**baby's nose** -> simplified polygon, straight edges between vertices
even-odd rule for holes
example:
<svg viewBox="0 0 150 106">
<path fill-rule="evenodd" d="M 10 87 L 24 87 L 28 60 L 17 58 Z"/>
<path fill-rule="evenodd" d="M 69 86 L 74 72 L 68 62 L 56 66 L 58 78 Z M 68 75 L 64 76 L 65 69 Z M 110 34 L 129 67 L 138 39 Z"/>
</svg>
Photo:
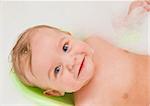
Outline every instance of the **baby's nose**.
<svg viewBox="0 0 150 106">
<path fill-rule="evenodd" d="M 71 59 L 71 61 L 68 61 L 67 65 L 66 65 L 68 70 L 71 71 L 73 71 L 74 66 L 75 62 L 75 59 Z"/>
<path fill-rule="evenodd" d="M 67 67 L 67 68 L 70 72 L 73 68 L 73 65 L 72 64 L 68 64 Z"/>
</svg>

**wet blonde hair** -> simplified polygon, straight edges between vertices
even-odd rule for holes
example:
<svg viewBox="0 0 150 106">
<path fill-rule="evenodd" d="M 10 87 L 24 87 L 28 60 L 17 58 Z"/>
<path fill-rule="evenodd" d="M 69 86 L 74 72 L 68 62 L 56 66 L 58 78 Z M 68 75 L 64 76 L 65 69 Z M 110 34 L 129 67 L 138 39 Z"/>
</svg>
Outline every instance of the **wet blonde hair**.
<svg viewBox="0 0 150 106">
<path fill-rule="evenodd" d="M 30 41 L 31 37 L 34 33 L 35 32 L 39 29 L 42 28 L 47 28 L 55 30 L 66 34 L 71 35 L 69 32 L 63 31 L 55 27 L 53 27 L 46 25 L 36 25 L 38 26 L 34 26 L 26 30 L 22 33 L 20 34 L 18 39 L 15 45 L 11 51 L 11 56 L 12 66 L 12 70 L 14 70 L 14 71 L 20 80 L 25 84 L 29 86 L 35 86 L 32 82 L 28 80 L 27 76 L 25 75 L 25 71 L 30 71 L 33 75 L 32 71 L 32 67 L 31 63 L 32 59 L 31 60 L 32 54 L 31 48 L 32 49 L 30 45 Z"/>
</svg>

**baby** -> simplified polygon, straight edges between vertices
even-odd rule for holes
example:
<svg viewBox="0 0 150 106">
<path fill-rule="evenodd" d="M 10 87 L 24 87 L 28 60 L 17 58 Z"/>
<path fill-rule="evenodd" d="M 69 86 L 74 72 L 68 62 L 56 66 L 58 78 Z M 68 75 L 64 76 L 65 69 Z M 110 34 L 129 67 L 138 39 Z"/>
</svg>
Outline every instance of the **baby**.
<svg viewBox="0 0 150 106">
<path fill-rule="evenodd" d="M 72 35 L 68 32 L 63 31 L 57 28 L 52 27 L 45 25 L 39 25 L 28 29 L 20 35 L 20 37 L 17 42 L 12 51 L 12 57 L 13 67 L 17 75 L 24 84 L 31 86 L 38 87 L 44 90 L 43 94 L 51 96 L 63 96 L 65 92 L 72 92 L 74 95 L 75 106 L 149 106 L 150 102 L 150 56 L 133 53 L 130 52 L 117 47 L 104 40 L 98 36 L 90 36 L 83 40 L 74 39 Z"/>
<path fill-rule="evenodd" d="M 129 52 L 120 48 L 118 48 L 97 36 L 91 36 L 82 41 L 80 40 L 74 39 L 70 33 L 62 31 L 56 28 L 44 25 L 39 25 L 26 30 L 24 33 L 22 33 L 18 41 L 12 51 L 12 60 L 14 69 L 16 73 L 22 82 L 30 86 L 38 87 L 43 89 L 45 95 L 63 96 L 65 92 L 73 92 L 75 100 L 75 106 L 133 106 L 148 106 L 150 94 L 150 78 L 150 65 L 149 61 L 150 57 L 145 55 L 141 55 Z"/>
</svg>

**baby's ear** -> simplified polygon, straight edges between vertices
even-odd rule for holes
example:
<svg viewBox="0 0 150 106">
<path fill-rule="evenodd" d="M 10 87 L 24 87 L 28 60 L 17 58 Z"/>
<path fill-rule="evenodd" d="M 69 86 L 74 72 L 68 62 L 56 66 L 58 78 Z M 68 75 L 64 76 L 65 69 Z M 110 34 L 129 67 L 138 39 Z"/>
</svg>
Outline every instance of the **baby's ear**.
<svg viewBox="0 0 150 106">
<path fill-rule="evenodd" d="M 66 93 L 62 92 L 56 90 L 50 89 L 46 90 L 43 92 L 44 95 L 49 96 L 64 96 L 64 94 Z"/>
</svg>

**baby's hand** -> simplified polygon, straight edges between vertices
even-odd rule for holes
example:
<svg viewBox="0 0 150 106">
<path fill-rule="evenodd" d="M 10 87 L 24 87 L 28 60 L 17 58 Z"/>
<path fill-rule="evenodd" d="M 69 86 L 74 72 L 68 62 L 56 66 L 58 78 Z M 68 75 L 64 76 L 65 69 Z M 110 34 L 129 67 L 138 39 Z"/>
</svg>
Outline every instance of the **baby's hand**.
<svg viewBox="0 0 150 106">
<path fill-rule="evenodd" d="M 150 12 L 150 0 L 139 0 L 132 2 L 129 7 L 128 15 L 131 14 L 132 14 L 132 13 L 135 9 L 140 8 L 143 10 L 141 13 L 148 12 Z"/>
<path fill-rule="evenodd" d="M 129 6 L 128 10 L 126 14 L 122 15 L 116 19 L 112 21 L 114 22 L 112 23 L 115 29 L 119 30 L 124 29 L 122 30 L 127 29 L 135 28 L 135 27 L 140 25 L 145 17 L 147 17 L 147 13 L 150 12 L 150 0 L 144 1 L 138 1 L 140 0 L 131 2 L 131 4 Z"/>
<path fill-rule="evenodd" d="M 144 1 L 137 0 L 137 1 L 130 2 L 132 3 L 129 5 L 128 13 L 124 19 L 124 23 L 127 27 L 130 26 L 134 26 L 140 24 L 145 17 L 147 17 L 148 12 L 150 12 L 150 0 Z"/>
</svg>

